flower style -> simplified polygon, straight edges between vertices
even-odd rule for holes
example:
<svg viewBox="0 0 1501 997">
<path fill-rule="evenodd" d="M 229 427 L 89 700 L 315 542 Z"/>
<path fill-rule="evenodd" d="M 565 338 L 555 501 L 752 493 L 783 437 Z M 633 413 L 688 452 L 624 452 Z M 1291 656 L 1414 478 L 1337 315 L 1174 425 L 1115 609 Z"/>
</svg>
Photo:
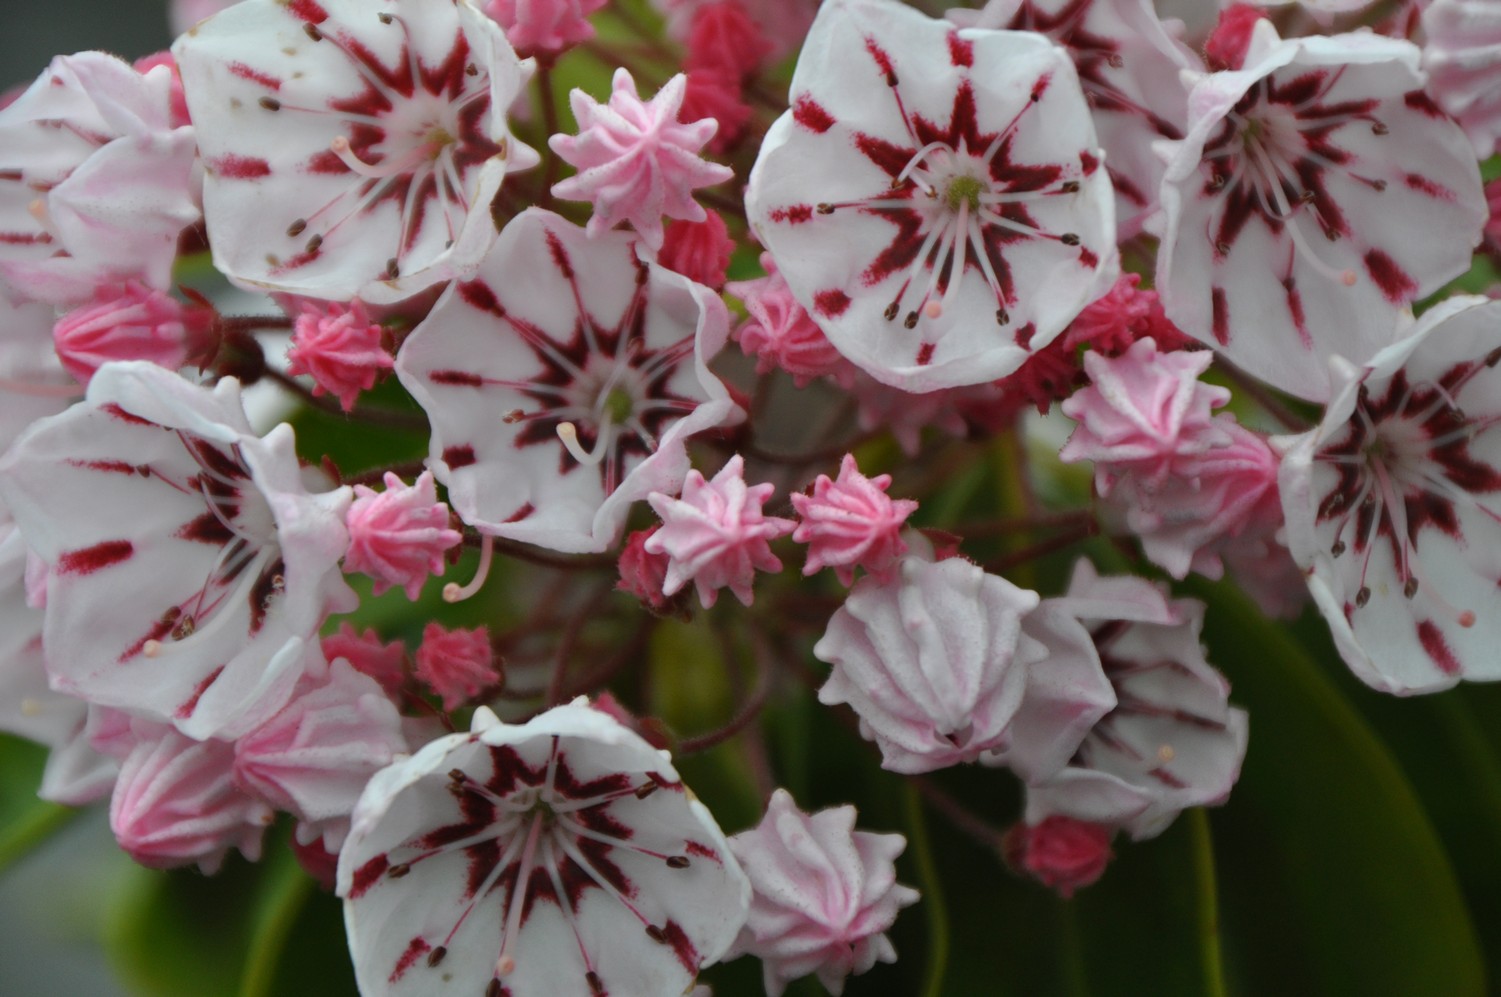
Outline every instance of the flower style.
<svg viewBox="0 0 1501 997">
<path fill-rule="evenodd" d="M 148 362 L 107 364 L 91 379 L 87 403 L 33 426 L 0 461 L 0 489 L 26 540 L 48 566 L 44 638 L 54 687 L 97 703 L 132 710 L 173 723 L 192 738 L 234 737 L 285 704 L 303 669 L 304 650 L 328 613 L 352 611 L 356 600 L 336 567 L 349 541 L 342 521 L 351 496 L 347 487 L 313 495 L 305 489 L 290 426 L 279 426 L 264 438 L 253 436 L 243 411 L 237 381 L 224 379 L 210 392 Z"/>
<path fill-rule="evenodd" d="M 346 303 L 331 303 L 325 306 L 309 301 L 298 301 L 291 342 L 287 350 L 288 374 L 313 377 L 315 395 L 334 394 L 345 412 L 352 410 L 360 393 L 373 387 L 381 372 L 393 368 L 394 361 L 382 344 L 384 328 L 373 320 L 363 302 L 356 299 Z"/>
<path fill-rule="evenodd" d="M 791 106 L 765 137 L 746 192 L 747 216 L 796 296 L 839 351 L 878 380 L 911 392 L 980 383 L 1006 376 L 1059 335 L 1084 305 L 1109 289 L 1118 273 L 1111 188 L 1073 66 L 1062 51 L 1038 35 L 957 28 L 890 0 L 833 0 L 821 7 L 791 83 Z"/>
<path fill-rule="evenodd" d="M 534 997 L 564 994 L 679 994 L 689 989 L 699 968 L 720 958 L 745 920 L 751 888 L 712 817 L 682 784 L 667 757 L 604 713 L 577 699 L 520 725 L 501 724 L 486 708 L 477 711 L 471 731 L 442 737 L 372 778 L 355 810 L 352 832 L 340 856 L 338 883 L 360 990 L 368 997 L 429 994 L 440 984 L 464 993 Z"/>
<path fill-rule="evenodd" d="M 553 135 L 548 142 L 554 152 L 580 172 L 554 185 L 553 192 L 559 199 L 591 201 L 594 209 L 586 230 L 592 237 L 625 220 L 653 251 L 661 248 L 664 235 L 661 217 L 703 222 L 707 213 L 692 197 L 692 190 L 721 183 L 733 177 L 732 169 L 703 160 L 698 154 L 719 126 L 712 118 L 686 123 L 677 121 L 686 88 L 686 77 L 678 73 L 648 101 L 641 101 L 630 73 L 622 67 L 613 76 L 611 97 L 602 105 L 580 89 L 571 92 L 570 105 L 579 128 L 578 136 Z"/>
<path fill-rule="evenodd" d="M 762 506 L 775 490 L 770 482 L 747 487 L 743 477 L 744 459 L 737 453 L 707 482 L 696 469 L 689 471 L 679 499 L 657 491 L 648 496 L 651 505 L 663 521 L 662 527 L 644 541 L 644 550 L 650 554 L 666 554 L 668 562 L 663 594 L 670 597 L 692 580 L 704 609 L 716 604 L 719 588 L 728 587 L 747 607 L 753 603 L 752 582 L 756 571 L 780 572 L 782 562 L 770 552 L 768 541 L 792 532 L 797 524 L 791 520 L 763 515 Z"/>
<path fill-rule="evenodd" d="M 856 809 L 852 806 L 835 807 L 810 815 L 799 810 L 788 791 L 777 788 L 758 827 L 731 836 L 729 844 L 750 881 L 753 892 L 749 914 L 730 955 L 749 954 L 762 960 L 765 992 L 772 997 L 780 997 L 790 981 L 814 972 L 831 994 L 841 995 L 847 976 L 864 974 L 878 962 L 896 962 L 896 952 L 885 934 L 901 909 L 919 900 L 918 891 L 896 883 L 895 860 L 906 847 L 904 836 L 855 831 Z"/>
<path fill-rule="evenodd" d="M 1118 238 L 1123 241 L 1137 234 L 1158 205 L 1158 191 L 1165 166 L 1152 148 L 1154 141 L 1183 139 L 1187 114 L 1187 90 L 1179 74 L 1202 70 L 1202 63 L 1158 18 L 1151 0 L 991 0 L 981 10 L 951 9 L 944 16 L 959 27 L 1038 32 L 1064 48 L 1072 59 L 1098 133 L 1115 198 Z"/>
<path fill-rule="evenodd" d="M 1137 577 L 1100 578 L 1088 561 L 1079 561 L 1065 597 L 1048 601 L 1059 610 L 1077 617 L 1091 632 L 1105 673 L 1114 687 L 1118 704 L 1089 730 L 1069 765 L 1051 777 L 1027 784 L 1026 823 L 1036 826 L 1054 814 L 1124 829 L 1137 841 L 1160 834 L 1184 808 L 1223 802 L 1238 777 L 1247 739 L 1246 712 L 1227 706 L 1228 682 L 1206 662 L 1198 639 L 1204 605 L 1192 600 L 1169 601 L 1158 586 Z"/>
<path fill-rule="evenodd" d="M 217 267 L 242 283 L 328 299 L 396 302 L 443 280 L 470 275 L 497 235 L 490 206 L 507 172 L 536 164 L 536 153 L 511 138 L 503 116 L 529 77 L 533 64 L 518 60 L 498 26 L 467 2 L 429 3 L 418 0 L 251 0 L 225 10 L 184 35 L 174 46 L 204 162 L 204 208 Z"/>
<path fill-rule="evenodd" d="M 1494 153 L 1501 138 L 1501 93 L 1496 85 L 1501 68 L 1501 6 L 1487 0 L 1434 0 L 1422 12 L 1422 24 L 1426 39 L 1423 49 L 1423 67 L 1429 74 L 1429 90 L 1442 108 L 1459 122 L 1471 140 L 1478 159 L 1486 159 Z"/>
<path fill-rule="evenodd" d="M 897 559 L 908 549 L 899 535 L 903 525 L 919 504 L 911 499 L 892 500 L 885 493 L 892 479 L 886 473 L 870 479 L 861 473 L 852 454 L 843 457 L 837 481 L 820 474 L 814 483 L 812 494 L 794 493 L 790 498 L 801 520 L 793 534 L 794 541 L 810 545 L 803 573 L 809 576 L 827 566 L 833 566 L 842 584 L 852 585 L 856 565 L 886 582 L 893 578 Z"/>
<path fill-rule="evenodd" d="M 180 231 L 199 217 L 192 177 L 196 148 L 192 127 L 174 127 L 170 114 L 171 70 L 162 66 L 142 75 L 120 60 L 97 51 L 57 57 L 32 86 L 0 113 L 0 240 L 0 292 L 17 301 L 37 300 L 70 305 L 89 300 L 97 283 L 136 278 L 154 289 L 168 288 Z"/>
<path fill-rule="evenodd" d="M 812 653 L 834 667 L 818 699 L 827 706 L 847 702 L 859 717 L 861 733 L 881 747 L 884 769 L 915 774 L 974 760 L 1009 745 L 1011 722 L 1024 698 L 1029 667 L 1047 657 L 1047 647 L 1022 631 L 1022 617 L 1037 607 L 1040 598 L 958 557 L 935 563 L 913 555 L 900 560 L 897 579 L 887 584 L 870 575 L 855 584 Z"/>
<path fill-rule="evenodd" d="M 345 521 L 351 543 L 344 559 L 344 571 L 365 573 L 375 579 L 374 592 L 377 596 L 394 585 L 403 587 L 409 600 L 416 600 L 428 576 L 444 574 L 444 552 L 462 542 L 462 534 L 450 528 L 448 506 L 438 501 L 431 472 L 423 472 L 412 487 L 407 486 L 396 474 L 386 471 L 382 493 L 362 485 L 354 485 L 354 498 Z"/>
<path fill-rule="evenodd" d="M 462 519 L 485 533 L 569 551 L 603 551 L 617 540 L 631 504 L 655 490 L 676 492 L 688 471 L 687 436 L 740 418 L 724 387 L 706 365 L 727 339 L 728 315 L 718 295 L 637 256 L 635 240 L 620 232 L 592 238 L 555 215 L 531 208 L 508 224 L 475 280 L 454 284 L 402 346 L 396 367 L 399 378 L 427 412 L 433 427 L 430 466 L 449 490 L 449 501 Z"/>
<path fill-rule="evenodd" d="M 1364 682 L 1401 695 L 1449 688 L 1462 679 L 1501 679 L 1501 661 L 1495 653 L 1501 609 L 1498 562 L 1501 474 L 1495 427 L 1501 420 L 1501 382 L 1495 371 L 1501 359 L 1501 302 L 1461 296 L 1429 309 L 1400 342 L 1379 353 L 1364 369 L 1344 369 L 1340 386 L 1318 429 L 1285 441 L 1280 484 L 1290 548 L 1347 664 Z"/>
<path fill-rule="evenodd" d="M 1410 303 L 1468 268 L 1485 216 L 1477 164 L 1463 132 L 1424 94 L 1415 45 L 1364 33 L 1280 40 L 1267 20 L 1256 25 L 1244 70 L 1210 74 L 1191 91 L 1188 136 L 1173 148 L 1162 190 L 1164 232 L 1158 255 L 1158 287 L 1167 316 L 1189 335 L 1213 347 L 1245 370 L 1292 394 L 1322 402 L 1331 396 L 1324 362 L 1334 353 L 1361 364 L 1399 336 L 1398 314 Z"/>
</svg>

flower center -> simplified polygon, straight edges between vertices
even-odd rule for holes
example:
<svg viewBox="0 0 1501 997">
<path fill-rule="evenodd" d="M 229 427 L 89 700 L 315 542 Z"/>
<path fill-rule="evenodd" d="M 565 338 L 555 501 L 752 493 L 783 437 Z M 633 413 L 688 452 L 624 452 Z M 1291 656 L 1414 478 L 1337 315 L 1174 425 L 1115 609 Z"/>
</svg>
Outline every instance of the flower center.
<svg viewBox="0 0 1501 997">
<path fill-rule="evenodd" d="M 977 211 L 980 206 L 980 195 L 988 188 L 980 179 L 967 174 L 960 174 L 949 179 L 943 194 L 944 200 L 951 211 L 957 212 L 963 204 L 971 211 Z"/>
</svg>

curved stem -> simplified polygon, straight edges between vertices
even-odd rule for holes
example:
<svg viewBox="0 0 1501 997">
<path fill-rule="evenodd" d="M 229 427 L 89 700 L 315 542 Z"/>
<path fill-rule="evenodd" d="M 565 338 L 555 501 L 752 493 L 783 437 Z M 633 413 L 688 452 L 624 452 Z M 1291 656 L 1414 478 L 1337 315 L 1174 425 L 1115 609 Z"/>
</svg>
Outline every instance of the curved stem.
<svg viewBox="0 0 1501 997">
<path fill-rule="evenodd" d="M 753 656 L 756 675 L 755 683 L 746 698 L 744 708 L 723 727 L 699 736 L 682 740 L 677 751 L 678 756 L 690 755 L 714 747 L 739 733 L 758 716 L 765 703 L 770 687 L 770 670 L 760 654 Z"/>
<path fill-rule="evenodd" d="M 418 433 L 428 433 L 429 425 L 425 416 L 381 409 L 374 409 L 358 407 L 346 413 L 337 401 L 330 397 L 317 395 L 290 375 L 268 366 L 260 376 L 275 383 L 294 395 L 308 406 L 329 414 L 388 428 Z"/>
<path fill-rule="evenodd" d="M 949 921 L 927 831 L 921 797 L 910 779 L 903 786 L 904 806 L 912 855 L 917 867 L 923 894 L 922 900 L 927 916 L 930 940 L 928 964 L 921 992 L 925 997 L 942 997 L 949 950 Z"/>
<path fill-rule="evenodd" d="M 1219 926 L 1217 887 L 1212 838 L 1207 815 L 1202 807 L 1195 807 L 1187 815 L 1192 842 L 1194 868 L 1198 894 L 1198 909 L 1197 924 L 1203 975 L 1205 997 L 1226 997 L 1227 991 L 1224 978 Z"/>
</svg>

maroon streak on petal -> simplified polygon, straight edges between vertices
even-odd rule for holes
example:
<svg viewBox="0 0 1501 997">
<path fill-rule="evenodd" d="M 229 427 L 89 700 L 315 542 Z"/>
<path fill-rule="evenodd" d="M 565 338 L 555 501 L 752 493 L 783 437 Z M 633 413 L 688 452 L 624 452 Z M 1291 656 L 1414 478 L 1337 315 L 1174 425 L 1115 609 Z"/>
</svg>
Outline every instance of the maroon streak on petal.
<svg viewBox="0 0 1501 997">
<path fill-rule="evenodd" d="M 919 349 L 915 361 L 916 365 L 923 366 L 930 364 L 935 350 L 935 344 L 931 343 L 923 343 Z"/>
<path fill-rule="evenodd" d="M 90 574 L 103 568 L 128 560 L 134 553 L 132 542 L 125 540 L 115 540 L 98 543 L 88 547 L 65 552 L 58 558 L 56 569 L 59 574 Z"/>
<path fill-rule="evenodd" d="M 433 383 L 453 386 L 480 387 L 484 385 L 484 379 L 479 375 L 470 372 L 454 370 L 437 370 L 429 373 L 428 377 Z"/>
<path fill-rule="evenodd" d="M 1212 325 L 1212 332 L 1217 342 L 1222 346 L 1227 344 L 1229 339 L 1228 318 L 1228 306 L 1226 293 L 1223 288 L 1212 288 L 1211 299 Z"/>
<path fill-rule="evenodd" d="M 972 67 L 974 58 L 973 43 L 960 37 L 957 32 L 950 31 L 947 38 L 949 54 L 952 64 L 956 67 Z"/>
<path fill-rule="evenodd" d="M 795 224 L 807 222 L 812 218 L 813 212 L 812 206 L 804 204 L 771 210 L 769 217 L 773 222 Z"/>
<path fill-rule="evenodd" d="M 207 510 L 174 532 L 175 538 L 222 547 L 235 539 L 235 534 L 225 521 L 233 517 L 235 510 L 221 508 L 217 511 Z"/>
<path fill-rule="evenodd" d="M 1417 625 L 1418 638 L 1424 650 L 1441 672 L 1453 676 L 1461 674 L 1461 666 L 1436 624 L 1429 620 L 1424 620 Z"/>
<path fill-rule="evenodd" d="M 315 0 L 291 0 L 287 4 L 288 9 L 293 15 L 306 22 L 314 24 L 321 23 L 327 19 L 329 15 Z"/>
<path fill-rule="evenodd" d="M 384 875 L 389 867 L 389 861 L 386 854 L 379 854 L 366 862 L 353 873 L 351 890 L 348 895 L 350 899 L 356 899 L 363 895 Z"/>
<path fill-rule="evenodd" d="M 1439 184 L 1427 178 L 1415 173 L 1407 173 L 1404 177 L 1404 182 L 1409 188 L 1441 200 L 1452 201 L 1456 199 L 1453 192 Z"/>
<path fill-rule="evenodd" d="M 258 83 L 272 90 L 279 90 L 282 82 L 277 78 L 256 69 L 242 62 L 230 62 L 227 69 L 231 74 L 243 79 Z"/>
<path fill-rule="evenodd" d="M 211 171 L 226 178 L 251 180 L 265 177 L 271 175 L 271 169 L 267 160 L 256 157 L 228 154 L 209 161 L 208 166 Z"/>
<path fill-rule="evenodd" d="M 450 469 L 456 469 L 468 466 L 476 463 L 476 457 L 473 447 L 468 445 L 446 447 L 440 457 Z"/>
<path fill-rule="evenodd" d="M 1367 271 L 1389 301 L 1395 304 L 1403 304 L 1411 300 L 1417 294 L 1417 286 L 1413 279 L 1388 255 L 1379 249 L 1372 249 L 1365 254 L 1364 261 Z"/>
<path fill-rule="evenodd" d="M 492 289 L 481 280 L 459 283 L 458 288 L 460 297 L 473 308 L 503 318 L 506 314 Z"/>
<path fill-rule="evenodd" d="M 174 713 L 174 717 L 179 720 L 185 720 L 191 717 L 203 695 L 208 689 L 220 676 L 226 666 L 220 665 L 195 686 L 188 699 L 181 704 Z"/>
<path fill-rule="evenodd" d="M 421 937 L 413 937 L 398 959 L 392 972 L 388 978 L 388 983 L 396 984 L 416 962 L 420 958 L 431 950 L 431 945 Z"/>
<path fill-rule="evenodd" d="M 1407 93 L 1404 97 L 1404 103 L 1408 107 L 1435 119 L 1444 119 L 1448 117 L 1424 90 L 1416 90 Z"/>
<path fill-rule="evenodd" d="M 815 310 L 826 317 L 836 317 L 842 314 L 851 304 L 851 300 L 846 293 L 838 289 L 827 289 L 816 293 L 814 298 Z"/>
<path fill-rule="evenodd" d="M 157 424 L 127 411 L 116 403 L 111 402 L 100 406 L 98 410 L 120 421 L 142 426 L 157 426 Z"/>
<path fill-rule="evenodd" d="M 834 118 L 815 100 L 807 94 L 800 94 L 793 102 L 792 110 L 795 122 L 816 133 L 821 134 L 828 131 L 836 123 Z"/>
</svg>

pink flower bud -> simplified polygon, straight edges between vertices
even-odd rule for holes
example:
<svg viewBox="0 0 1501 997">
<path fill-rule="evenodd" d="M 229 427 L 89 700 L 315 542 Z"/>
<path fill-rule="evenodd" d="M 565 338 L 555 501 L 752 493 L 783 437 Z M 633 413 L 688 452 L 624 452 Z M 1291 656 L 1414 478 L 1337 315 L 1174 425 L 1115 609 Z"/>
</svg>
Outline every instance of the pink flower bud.
<svg viewBox="0 0 1501 997">
<path fill-rule="evenodd" d="M 648 530 L 634 531 L 627 538 L 618 563 L 619 579 L 616 589 L 636 597 L 653 613 L 660 616 L 670 614 L 681 599 L 665 596 L 663 592 L 669 560 L 665 554 L 647 552 L 645 542 L 661 528 L 654 527 Z"/>
<path fill-rule="evenodd" d="M 463 535 L 449 527 L 448 505 L 438 501 L 432 473 L 424 471 L 410 488 L 396 474 L 388 472 L 384 476 L 385 490 L 379 493 L 364 485 L 354 485 L 354 498 L 345 521 L 351 541 L 344 559 L 344 571 L 365 573 L 375 579 L 374 591 L 377 596 L 392 586 L 402 587 L 410 600 L 416 601 L 429 574 L 441 576 L 444 572 L 444 552 L 460 543 Z"/>
<path fill-rule="evenodd" d="M 110 805 L 110 825 L 121 847 L 140 864 L 155 868 L 170 868 L 196 863 L 206 873 L 215 872 L 232 846 L 253 860 L 259 857 L 262 833 L 274 818 L 270 807 L 243 794 L 231 780 L 235 746 L 223 741 L 194 741 L 173 730 L 167 730 L 157 739 L 143 741 L 135 746 L 123 763 Z"/>
<path fill-rule="evenodd" d="M 768 254 L 762 254 L 761 261 L 768 274 L 765 278 L 728 284 L 727 290 L 744 302 L 749 316 L 735 333 L 744 354 L 757 357 L 757 373 L 765 374 L 777 368 L 786 371 L 800 388 L 813 378 L 830 375 L 848 382 L 850 365 L 828 340 L 820 328 L 796 300 Z"/>
<path fill-rule="evenodd" d="M 325 636 L 320 641 L 325 659 L 331 662 L 341 658 L 347 660 L 357 670 L 375 679 L 388 694 L 395 699 L 406 682 L 406 647 L 400 640 L 384 644 L 374 629 L 366 628 L 363 633 L 357 633 L 351 623 L 344 621 L 336 633 Z"/>
<path fill-rule="evenodd" d="M 1059 815 L 1052 815 L 1033 826 L 1021 821 L 1006 832 L 1002 846 L 1007 862 L 1019 871 L 1025 872 L 1067 899 L 1078 889 L 1091 885 L 1101 877 L 1113 855 L 1109 844 L 1114 830 L 1106 826 Z"/>
<path fill-rule="evenodd" d="M 724 221 L 716 211 L 706 210 L 706 218 L 700 222 L 679 220 L 671 222 L 666 228 L 664 242 L 657 259 L 660 264 L 692 280 L 718 291 L 724 287 L 726 274 L 734 248 L 734 242 L 729 238 Z"/>
<path fill-rule="evenodd" d="M 743 79 L 755 74 L 771 51 L 771 45 L 737 0 L 718 0 L 700 7 L 693 13 L 684 68 L 690 71 L 701 69 L 717 70 L 737 79 Z"/>
<path fill-rule="evenodd" d="M 586 18 L 604 5 L 604 0 L 489 0 L 481 8 L 504 29 L 508 41 L 522 55 L 553 55 L 595 36 L 595 30 Z"/>
<path fill-rule="evenodd" d="M 393 368 L 393 359 L 381 344 L 383 328 L 374 322 L 364 304 L 356 299 L 348 304 L 299 301 L 292 342 L 288 350 L 288 373 L 295 375 L 308 374 L 314 379 L 314 395 L 331 394 L 337 396 L 344 411 L 353 409 L 358 393 L 373 387 L 381 371 Z"/>
<path fill-rule="evenodd" d="M 857 565 L 884 581 L 892 579 L 897 558 L 908 549 L 899 534 L 907 518 L 918 508 L 918 502 L 908 499 L 894 500 L 885 494 L 892 478 L 883 474 L 871 479 L 860 473 L 853 455 L 844 455 L 837 481 L 820 474 L 814 483 L 812 495 L 796 493 L 790 498 L 802 522 L 793 533 L 793 540 L 810 545 L 803 573 L 808 576 L 827 566 L 833 566 L 842 584 L 852 585 Z"/>
<path fill-rule="evenodd" d="M 494 659 L 494 654 L 487 627 L 448 630 L 433 621 L 424 628 L 422 643 L 416 653 L 416 673 L 419 679 L 442 698 L 444 710 L 452 710 L 501 681 L 501 673 Z"/>
<path fill-rule="evenodd" d="M 111 361 L 146 360 L 173 371 L 183 366 L 197 350 L 212 321 L 212 312 L 205 308 L 185 305 L 168 295 L 134 281 L 121 285 L 100 286 L 91 302 L 66 312 L 54 325 L 54 341 L 57 354 L 64 367 L 82 384 L 86 385 L 100 366 Z"/>
<path fill-rule="evenodd" d="M 1139 274 L 1125 273 L 1105 295 L 1085 308 L 1068 327 L 1062 340 L 1070 350 L 1084 344 L 1098 352 L 1113 356 L 1122 353 L 1140 338 L 1152 338 L 1162 352 L 1181 349 L 1194 344 L 1166 317 L 1156 291 L 1139 287 L 1141 279 Z"/>
<path fill-rule="evenodd" d="M 738 79 L 724 71 L 702 68 L 688 71 L 684 98 L 679 113 L 680 120 L 695 121 L 710 118 L 718 123 L 718 129 L 706 146 L 712 154 L 720 155 L 732 150 L 743 136 L 752 111 L 742 98 L 742 89 Z"/>
<path fill-rule="evenodd" d="M 170 122 L 173 128 L 192 124 L 190 118 L 180 74 L 170 51 L 164 50 L 136 59 L 132 64 L 132 68 L 143 75 L 159 66 L 165 66 L 171 74 L 171 82 L 169 94 L 169 104 Z"/>
<path fill-rule="evenodd" d="M 1254 25 L 1266 15 L 1259 7 L 1246 3 L 1234 3 L 1221 11 L 1219 19 L 1204 46 L 1206 64 L 1211 71 L 1238 70 L 1242 68 L 1250 43 Z"/>
</svg>

